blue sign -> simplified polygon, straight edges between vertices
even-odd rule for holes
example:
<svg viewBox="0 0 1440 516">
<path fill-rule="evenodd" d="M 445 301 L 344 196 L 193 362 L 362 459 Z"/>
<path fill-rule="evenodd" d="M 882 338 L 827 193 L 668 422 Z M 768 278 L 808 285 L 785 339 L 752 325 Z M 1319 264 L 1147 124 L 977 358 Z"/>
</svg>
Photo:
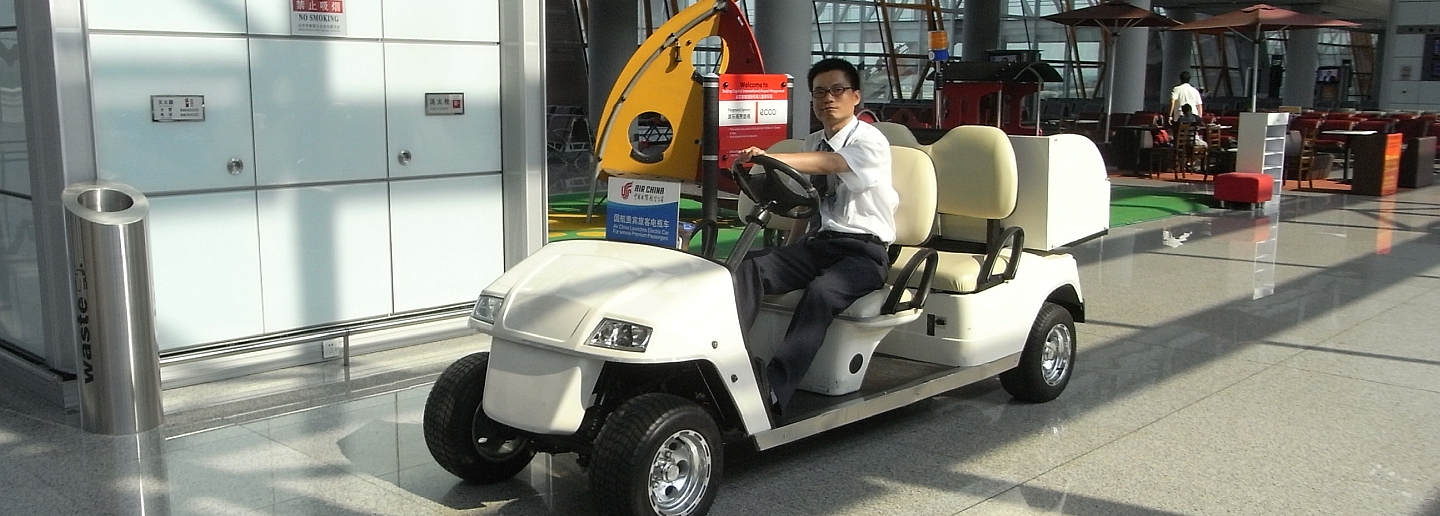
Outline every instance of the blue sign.
<svg viewBox="0 0 1440 516">
<path fill-rule="evenodd" d="M 612 240 L 651 244 L 677 248 L 681 247 L 679 213 L 680 184 L 676 183 L 612 177 L 609 182 L 609 192 L 607 203 L 606 238 Z"/>
</svg>

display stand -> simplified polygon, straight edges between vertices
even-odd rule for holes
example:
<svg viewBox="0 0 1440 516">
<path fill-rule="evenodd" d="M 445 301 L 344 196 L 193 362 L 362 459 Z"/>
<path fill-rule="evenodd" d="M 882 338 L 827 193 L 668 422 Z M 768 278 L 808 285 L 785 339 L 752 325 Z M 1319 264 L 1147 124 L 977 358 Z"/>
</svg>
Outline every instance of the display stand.
<svg viewBox="0 0 1440 516">
<path fill-rule="evenodd" d="M 1403 136 L 1397 133 L 1358 136 L 1353 139 L 1354 174 L 1351 185 L 1353 194 L 1379 196 L 1392 195 L 1398 191 L 1400 165 L 1401 143 Z"/>
<path fill-rule="evenodd" d="M 1264 204 L 1267 212 L 1278 205 L 1284 181 L 1284 170 L 1285 148 L 1289 118 L 1289 113 L 1241 113 L 1238 137 L 1238 148 L 1235 171 L 1259 173 L 1271 176 L 1273 180 L 1273 197 Z"/>
<path fill-rule="evenodd" d="M 1427 136 L 1407 139 L 1404 143 L 1401 155 L 1399 182 L 1399 188 L 1420 188 L 1431 185 L 1434 181 L 1435 165 L 1435 154 L 1436 136 Z"/>
</svg>

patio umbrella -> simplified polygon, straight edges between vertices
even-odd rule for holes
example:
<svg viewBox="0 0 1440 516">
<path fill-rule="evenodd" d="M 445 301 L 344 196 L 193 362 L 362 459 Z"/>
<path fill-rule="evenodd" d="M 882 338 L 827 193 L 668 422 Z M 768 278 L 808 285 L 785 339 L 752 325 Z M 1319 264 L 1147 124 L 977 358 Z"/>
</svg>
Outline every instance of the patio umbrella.
<svg viewBox="0 0 1440 516">
<path fill-rule="evenodd" d="M 1250 111 L 1256 111 L 1257 97 L 1258 71 L 1260 59 L 1260 43 L 1263 39 L 1264 32 L 1290 29 L 1323 28 L 1337 28 L 1358 27 L 1358 23 L 1305 14 L 1264 4 L 1257 4 L 1252 6 L 1200 20 L 1171 27 L 1170 30 L 1189 31 L 1219 35 L 1230 31 L 1253 43 L 1254 49 L 1254 60 L 1251 72 L 1250 89 Z"/>
<path fill-rule="evenodd" d="M 1179 22 L 1155 13 L 1149 10 L 1140 8 L 1120 0 L 1107 0 L 1101 4 L 1041 17 L 1049 21 L 1069 26 L 1099 27 L 1110 35 L 1106 56 L 1109 61 L 1107 83 L 1110 91 L 1107 95 L 1106 111 L 1104 131 L 1105 141 L 1109 142 L 1110 116 L 1113 109 L 1114 85 L 1114 66 L 1113 59 L 1115 38 L 1119 30 L 1132 27 L 1169 27 L 1179 25 Z"/>
</svg>

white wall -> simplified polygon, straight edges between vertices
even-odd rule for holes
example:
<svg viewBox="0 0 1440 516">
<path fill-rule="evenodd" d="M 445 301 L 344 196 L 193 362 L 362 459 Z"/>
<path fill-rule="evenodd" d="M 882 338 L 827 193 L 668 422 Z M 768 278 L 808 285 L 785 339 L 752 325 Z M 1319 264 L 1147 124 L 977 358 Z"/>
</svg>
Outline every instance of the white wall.
<svg viewBox="0 0 1440 516">
<path fill-rule="evenodd" d="M 1385 45 L 1386 58 L 1382 71 L 1384 76 L 1380 83 L 1381 91 L 1380 109 L 1440 111 L 1440 81 L 1422 81 L 1423 58 L 1425 34 L 1397 34 L 1395 27 L 1410 25 L 1440 25 L 1440 3 L 1433 0 L 1393 0 L 1390 25 Z M 1408 78 L 1404 75 L 1408 67 Z"/>
<path fill-rule="evenodd" d="M 101 177 L 134 185 L 152 198 L 150 223 L 157 323 L 163 350 L 468 301 L 503 270 L 498 0 L 350 0 L 344 3 L 345 34 L 322 37 L 291 33 L 291 0 L 88 0 L 87 6 L 98 163 Z M 205 121 L 192 122 L 152 122 L 151 95 L 204 95 Z M 426 115 L 424 99 L 424 93 L 464 93 L 464 115 Z"/>
</svg>

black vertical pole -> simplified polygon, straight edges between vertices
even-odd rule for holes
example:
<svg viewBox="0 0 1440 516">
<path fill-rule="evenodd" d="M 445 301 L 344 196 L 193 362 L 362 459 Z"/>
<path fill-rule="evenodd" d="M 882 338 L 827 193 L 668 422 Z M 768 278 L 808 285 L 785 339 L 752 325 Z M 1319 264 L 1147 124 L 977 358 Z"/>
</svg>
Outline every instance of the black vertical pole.
<svg viewBox="0 0 1440 516">
<path fill-rule="evenodd" d="M 709 226 L 712 230 L 703 233 L 702 244 L 702 252 L 705 257 L 711 258 L 715 256 L 718 231 L 718 189 L 719 167 L 718 159 L 719 95 L 719 76 L 713 73 L 702 76 L 704 122 L 701 145 L 702 149 L 702 227 Z"/>
<path fill-rule="evenodd" d="M 787 128 L 785 134 L 787 138 L 793 138 L 797 137 L 793 129 L 795 125 L 793 104 L 795 103 L 794 92 L 794 75 L 786 74 L 787 80 L 785 86 L 786 90 L 787 110 Z"/>
</svg>

